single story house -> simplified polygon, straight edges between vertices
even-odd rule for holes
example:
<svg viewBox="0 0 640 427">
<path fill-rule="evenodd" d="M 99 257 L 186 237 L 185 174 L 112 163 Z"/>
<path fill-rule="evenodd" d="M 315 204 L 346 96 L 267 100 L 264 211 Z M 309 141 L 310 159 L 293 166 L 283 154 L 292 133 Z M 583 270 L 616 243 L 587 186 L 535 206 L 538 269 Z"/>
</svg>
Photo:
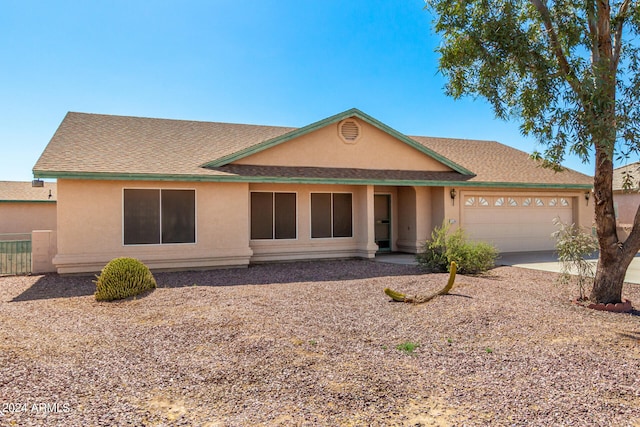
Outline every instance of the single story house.
<svg viewBox="0 0 640 427">
<path fill-rule="evenodd" d="M 613 177 L 613 194 L 615 211 L 619 237 L 624 240 L 628 235 L 633 224 L 636 213 L 640 204 L 640 162 L 636 162 L 614 169 Z"/>
<path fill-rule="evenodd" d="M 56 201 L 57 197 L 56 182 L 39 182 L 39 186 L 33 186 L 31 182 L 7 181 L 0 181 L 0 234 L 29 234 L 34 230 L 56 230 Z"/>
<path fill-rule="evenodd" d="M 185 269 L 248 265 L 255 262 L 352 257 L 373 258 L 379 251 L 417 252 L 435 227 L 445 222 L 464 228 L 472 238 L 492 242 L 503 252 L 553 249 L 553 217 L 591 227 L 594 212 L 586 196 L 593 186 L 591 177 L 571 170 L 560 173 L 539 167 L 526 153 L 496 142 L 407 136 L 355 108 L 299 128 L 161 119 L 76 113 L 68 113 L 34 167 L 34 177 L 58 179 L 58 244 L 54 263 L 59 273 L 98 272 L 110 259 L 120 256 L 135 256 L 154 269 Z"/>
</svg>

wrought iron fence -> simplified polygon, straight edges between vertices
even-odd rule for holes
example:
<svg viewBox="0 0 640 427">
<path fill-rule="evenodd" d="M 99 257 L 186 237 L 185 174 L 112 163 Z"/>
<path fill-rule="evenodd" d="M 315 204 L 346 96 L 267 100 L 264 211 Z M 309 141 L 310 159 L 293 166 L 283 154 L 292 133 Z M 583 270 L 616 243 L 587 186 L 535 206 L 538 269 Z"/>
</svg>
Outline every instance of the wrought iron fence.
<svg viewBox="0 0 640 427">
<path fill-rule="evenodd" d="M 25 275 L 31 273 L 31 261 L 32 253 L 31 236 L 28 232 L 24 234 L 0 234 L 0 275 Z"/>
</svg>

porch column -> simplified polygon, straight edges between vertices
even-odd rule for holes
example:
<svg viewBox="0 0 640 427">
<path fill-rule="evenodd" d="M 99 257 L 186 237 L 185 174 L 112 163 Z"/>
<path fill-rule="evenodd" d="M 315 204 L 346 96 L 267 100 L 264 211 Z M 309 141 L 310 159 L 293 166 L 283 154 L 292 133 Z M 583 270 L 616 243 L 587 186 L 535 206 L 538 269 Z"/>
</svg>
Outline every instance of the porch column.
<svg viewBox="0 0 640 427">
<path fill-rule="evenodd" d="M 375 230 L 374 207 L 374 186 L 368 185 L 358 192 L 358 211 L 356 215 L 358 223 L 358 253 L 360 257 L 367 258 L 374 258 L 378 248 L 375 242 Z"/>
</svg>

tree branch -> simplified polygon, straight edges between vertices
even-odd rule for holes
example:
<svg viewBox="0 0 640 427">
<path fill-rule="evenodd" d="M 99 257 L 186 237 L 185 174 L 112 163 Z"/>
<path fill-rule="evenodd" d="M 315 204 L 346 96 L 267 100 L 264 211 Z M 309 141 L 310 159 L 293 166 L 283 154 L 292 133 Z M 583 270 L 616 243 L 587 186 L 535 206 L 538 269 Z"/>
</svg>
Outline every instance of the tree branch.
<svg viewBox="0 0 640 427">
<path fill-rule="evenodd" d="M 600 56 L 597 47 L 598 34 L 597 21 L 595 9 L 595 3 L 592 1 L 587 1 L 585 6 L 586 10 L 588 26 L 589 33 L 589 37 L 591 41 L 591 46 L 592 62 L 595 63 L 599 61 Z"/>
<path fill-rule="evenodd" d="M 616 27 L 614 33 L 614 49 L 613 58 L 611 66 L 613 71 L 617 70 L 617 68 L 619 63 L 622 45 L 622 35 L 623 27 L 627 13 L 631 4 L 631 0 L 625 0 L 620 7 L 620 9 L 616 17 Z"/>
<path fill-rule="evenodd" d="M 558 38 L 557 34 L 553 26 L 549 10 L 546 4 L 541 0 L 530 0 L 541 15 L 542 21 L 548 34 L 550 44 L 554 54 L 559 64 L 561 72 L 575 93 L 582 99 L 582 92 L 581 87 L 575 75 L 568 62 Z"/>
</svg>

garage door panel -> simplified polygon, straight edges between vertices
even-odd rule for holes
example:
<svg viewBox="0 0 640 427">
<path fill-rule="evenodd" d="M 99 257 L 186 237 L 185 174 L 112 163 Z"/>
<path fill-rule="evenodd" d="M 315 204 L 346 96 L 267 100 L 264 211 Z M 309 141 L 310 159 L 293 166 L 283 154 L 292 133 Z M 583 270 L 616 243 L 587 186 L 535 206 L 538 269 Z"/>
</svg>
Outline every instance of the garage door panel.
<svg viewBox="0 0 640 427">
<path fill-rule="evenodd" d="M 475 206 L 467 206 L 470 197 L 464 197 L 466 203 L 463 207 L 462 225 L 471 239 L 491 242 L 502 252 L 545 250 L 554 250 L 555 243 L 551 235 L 557 229 L 552 220 L 559 217 L 562 222 L 573 223 L 573 211 L 570 198 L 561 196 L 557 197 L 538 195 L 522 197 L 505 195 L 506 196 L 474 196 Z M 488 205 L 481 206 L 476 202 L 481 199 L 488 200 Z M 517 206 L 508 205 L 517 202 Z"/>
</svg>

